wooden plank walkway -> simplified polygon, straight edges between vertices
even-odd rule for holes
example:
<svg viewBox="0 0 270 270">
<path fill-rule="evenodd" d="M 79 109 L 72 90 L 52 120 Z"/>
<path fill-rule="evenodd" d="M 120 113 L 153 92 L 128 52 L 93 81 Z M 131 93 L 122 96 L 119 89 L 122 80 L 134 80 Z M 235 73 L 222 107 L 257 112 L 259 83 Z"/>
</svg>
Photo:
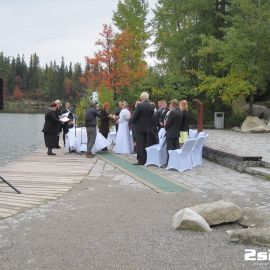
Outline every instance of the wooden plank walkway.
<svg viewBox="0 0 270 270">
<path fill-rule="evenodd" d="M 54 156 L 47 156 L 45 148 L 40 148 L 26 155 L 20 159 L 18 159 L 0 167 L 0 175 L 18 189 L 23 194 L 18 194 L 1 180 L 0 183 L 0 219 L 5 218 L 32 208 L 45 203 L 50 200 L 53 200 L 61 196 L 68 191 L 75 185 L 79 183 L 88 175 L 95 163 L 97 159 L 87 159 L 84 155 L 74 154 L 76 153 L 68 154 L 63 149 L 55 151 L 58 155 Z"/>
</svg>

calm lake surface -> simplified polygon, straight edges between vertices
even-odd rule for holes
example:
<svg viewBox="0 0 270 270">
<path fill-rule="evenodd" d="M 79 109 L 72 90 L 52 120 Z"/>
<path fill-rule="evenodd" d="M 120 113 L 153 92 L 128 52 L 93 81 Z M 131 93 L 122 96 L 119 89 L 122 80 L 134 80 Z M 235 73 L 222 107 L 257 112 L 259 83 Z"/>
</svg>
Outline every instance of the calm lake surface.
<svg viewBox="0 0 270 270">
<path fill-rule="evenodd" d="M 27 153 L 43 145 L 44 141 L 42 130 L 44 123 L 44 114 L 24 114 L 4 113 L 0 113 L 0 166 L 2 166 L 10 161 L 21 157 Z"/>
</svg>

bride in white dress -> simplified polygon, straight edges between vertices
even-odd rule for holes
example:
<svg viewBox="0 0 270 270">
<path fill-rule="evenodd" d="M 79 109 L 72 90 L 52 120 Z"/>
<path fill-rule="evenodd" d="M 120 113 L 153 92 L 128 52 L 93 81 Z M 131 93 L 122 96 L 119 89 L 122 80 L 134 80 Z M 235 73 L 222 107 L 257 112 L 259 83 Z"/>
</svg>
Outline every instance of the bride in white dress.
<svg viewBox="0 0 270 270">
<path fill-rule="evenodd" d="M 131 117 L 131 114 L 127 108 L 128 106 L 127 102 L 124 101 L 122 104 L 122 109 L 119 116 L 119 125 L 117 134 L 115 148 L 114 146 L 113 150 L 115 153 L 124 154 L 129 154 L 133 152 L 134 147 L 132 137 L 130 134 L 129 125 L 129 121 Z"/>
</svg>

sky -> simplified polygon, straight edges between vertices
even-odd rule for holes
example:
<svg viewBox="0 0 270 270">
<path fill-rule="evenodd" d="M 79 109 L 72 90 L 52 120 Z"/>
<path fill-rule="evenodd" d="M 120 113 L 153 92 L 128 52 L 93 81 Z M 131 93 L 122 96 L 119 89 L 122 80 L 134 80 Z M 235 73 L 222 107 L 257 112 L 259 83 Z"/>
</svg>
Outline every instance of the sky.
<svg viewBox="0 0 270 270">
<path fill-rule="evenodd" d="M 63 55 L 66 64 L 78 62 L 84 64 L 84 56 L 92 56 L 97 49 L 95 42 L 99 37 L 103 24 L 108 24 L 112 23 L 113 10 L 117 9 L 118 0 L 0 0 L 0 12 L 1 16 L 0 25 L 0 52 L 3 52 L 5 56 L 16 56 L 17 54 L 24 55 L 27 63 L 31 54 L 36 52 L 39 57 L 42 66 L 54 60 L 59 64 Z M 158 0 L 149 0 L 149 9 L 154 8 Z"/>
</svg>

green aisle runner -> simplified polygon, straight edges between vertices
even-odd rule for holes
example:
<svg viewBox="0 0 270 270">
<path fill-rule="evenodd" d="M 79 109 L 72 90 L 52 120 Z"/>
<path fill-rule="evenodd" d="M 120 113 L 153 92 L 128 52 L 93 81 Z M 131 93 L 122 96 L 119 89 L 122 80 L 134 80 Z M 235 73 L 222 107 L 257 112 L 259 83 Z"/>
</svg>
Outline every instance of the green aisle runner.
<svg viewBox="0 0 270 270">
<path fill-rule="evenodd" d="M 133 165 L 125 159 L 120 157 L 117 155 L 110 152 L 101 152 L 97 155 L 99 156 L 103 159 L 115 165 L 119 168 L 124 170 L 146 185 L 156 190 L 156 191 L 173 192 L 180 192 L 184 191 L 184 188 L 178 184 L 174 183 L 174 182 L 155 173 L 150 171 L 146 167 L 142 166 L 135 166 Z"/>
</svg>

